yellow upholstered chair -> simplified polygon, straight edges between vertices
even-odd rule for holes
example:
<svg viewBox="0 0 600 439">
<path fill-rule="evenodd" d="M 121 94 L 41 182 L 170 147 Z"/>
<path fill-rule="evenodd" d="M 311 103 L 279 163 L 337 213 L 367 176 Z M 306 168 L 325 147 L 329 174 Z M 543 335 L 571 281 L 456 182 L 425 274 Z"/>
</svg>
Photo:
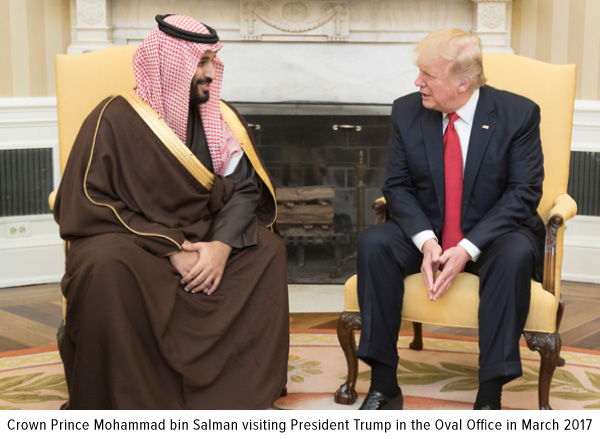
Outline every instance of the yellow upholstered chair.
<svg viewBox="0 0 600 439">
<path fill-rule="evenodd" d="M 530 349 L 539 351 L 541 358 L 539 381 L 539 408 L 550 409 L 549 400 L 550 385 L 554 371 L 559 361 L 561 341 L 558 331 L 564 307 L 560 297 L 560 286 L 563 246 L 564 222 L 576 215 L 577 204 L 567 193 L 571 138 L 576 80 L 576 69 L 574 65 L 554 65 L 511 54 L 485 54 L 484 59 L 484 69 L 489 85 L 525 96 L 535 101 L 541 108 L 541 136 L 544 154 L 545 178 L 543 188 L 543 195 L 538 211 L 546 225 L 546 238 L 543 283 L 532 281 L 531 304 L 524 332 L 525 338 Z M 402 312 L 402 319 L 413 322 L 415 333 L 411 349 L 422 350 L 422 323 L 459 327 L 478 328 L 478 277 L 468 273 L 461 273 L 447 293 L 437 302 L 429 302 L 422 275 L 414 274 L 405 278 L 405 293 Z M 348 376 L 346 382 L 335 393 L 335 402 L 342 404 L 352 404 L 357 398 L 355 387 L 358 369 L 354 332 L 361 327 L 355 275 L 346 282 L 344 311 L 341 315 L 338 324 L 338 337 L 348 364 Z M 382 197 L 373 204 L 378 223 L 386 220 L 385 201 Z"/>
<path fill-rule="evenodd" d="M 61 54 L 56 56 L 56 84 L 60 164 L 60 171 L 63 172 L 74 141 L 84 120 L 95 107 L 105 98 L 113 94 L 132 89 L 135 84 L 132 61 L 134 52 L 137 46 L 126 45 L 113 47 L 79 55 L 65 55 Z M 54 206 L 56 191 L 52 191 L 49 197 L 50 209 Z M 66 303 L 63 299 L 63 316 L 65 312 Z"/>
<path fill-rule="evenodd" d="M 56 55 L 56 83 L 59 141 L 61 175 L 66 164 L 72 145 L 84 120 L 95 107 L 105 98 L 113 94 L 133 89 L 135 82 L 132 59 L 137 46 L 131 45 L 113 47 L 79 55 Z"/>
</svg>

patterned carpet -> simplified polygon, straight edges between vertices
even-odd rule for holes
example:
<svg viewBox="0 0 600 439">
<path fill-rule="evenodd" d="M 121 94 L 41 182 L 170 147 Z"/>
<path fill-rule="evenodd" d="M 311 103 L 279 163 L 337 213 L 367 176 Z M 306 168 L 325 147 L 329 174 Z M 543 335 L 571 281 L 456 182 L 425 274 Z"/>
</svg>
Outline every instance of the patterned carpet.
<svg viewBox="0 0 600 439">
<path fill-rule="evenodd" d="M 417 352 L 407 349 L 411 336 L 401 334 L 398 345 L 401 360 L 398 371 L 398 379 L 405 396 L 405 410 L 425 410 L 429 409 L 450 410 L 471 409 L 477 387 L 477 343 L 474 339 L 426 335 L 424 351 Z M 361 364 L 357 386 L 359 400 L 350 406 L 339 405 L 333 402 L 333 394 L 346 377 L 346 363 L 334 331 L 319 330 L 313 331 L 302 330 L 291 334 L 291 345 L 288 369 L 288 395 L 275 402 L 275 409 L 303 409 L 354 410 L 358 407 L 368 387 L 369 369 Z M 55 347 L 0 354 L 0 409 L 54 410 L 60 407 L 68 396 L 60 358 Z M 555 372 L 549 403 L 556 410 L 600 409 L 600 353 L 563 347 L 562 354 L 567 364 Z M 521 350 L 525 375 L 506 386 L 503 395 L 503 409 L 537 409 L 537 374 L 539 366 L 539 355 L 523 346 Z"/>
<path fill-rule="evenodd" d="M 27 410 L 52 409 L 58 409 L 67 400 L 67 389 L 60 357 L 55 347 L 0 353 L 0 409 L 5 410 L 23 409 Z"/>
<path fill-rule="evenodd" d="M 424 334 L 424 350 L 414 351 L 407 348 L 413 334 L 400 335 L 398 344 L 400 360 L 398 371 L 398 379 L 405 397 L 405 410 L 458 410 L 471 409 L 477 390 L 477 365 L 478 349 L 476 340 L 471 338 L 446 337 L 441 335 Z M 356 389 L 359 394 L 357 402 L 350 406 L 336 404 L 333 400 L 333 394 L 344 381 L 347 373 L 345 359 L 334 331 L 323 331 L 309 332 L 291 333 L 291 348 L 289 365 L 288 396 L 277 401 L 275 407 L 282 409 L 327 409 L 334 410 L 358 408 L 369 386 L 370 375 L 369 368 L 359 362 L 359 374 Z M 562 356 L 566 361 L 566 365 L 555 372 L 550 396 L 550 405 L 556 410 L 600 409 L 600 352 L 563 347 Z M 539 366 L 539 355 L 523 345 L 520 350 L 523 363 L 524 375 L 506 386 L 503 393 L 503 409 L 538 409 L 537 385 Z"/>
</svg>

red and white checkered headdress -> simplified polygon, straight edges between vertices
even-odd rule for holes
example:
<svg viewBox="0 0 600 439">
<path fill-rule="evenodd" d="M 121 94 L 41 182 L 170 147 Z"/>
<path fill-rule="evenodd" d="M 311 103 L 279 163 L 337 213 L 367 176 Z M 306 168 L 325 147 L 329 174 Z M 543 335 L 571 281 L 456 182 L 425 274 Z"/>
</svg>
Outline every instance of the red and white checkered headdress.
<svg viewBox="0 0 600 439">
<path fill-rule="evenodd" d="M 223 47 L 221 43 L 201 43 L 179 38 L 171 35 L 160 29 L 158 23 L 134 53 L 133 63 L 136 85 L 134 92 L 151 106 L 154 111 L 158 114 L 184 143 L 186 142 L 188 112 L 190 99 L 190 86 L 197 67 L 205 51 L 210 50 L 216 53 Z M 216 55 L 213 62 L 215 73 L 209 92 L 209 101 L 198 106 L 203 123 L 206 138 L 213 163 L 215 173 L 222 175 L 231 156 L 236 154 L 240 147 L 239 143 L 230 135 L 231 131 L 223 120 L 220 109 L 220 97 L 223 75 L 223 64 Z M 163 23 L 184 33 L 209 35 L 213 33 L 203 24 L 189 17 L 181 15 L 170 15 L 162 18 Z"/>
</svg>

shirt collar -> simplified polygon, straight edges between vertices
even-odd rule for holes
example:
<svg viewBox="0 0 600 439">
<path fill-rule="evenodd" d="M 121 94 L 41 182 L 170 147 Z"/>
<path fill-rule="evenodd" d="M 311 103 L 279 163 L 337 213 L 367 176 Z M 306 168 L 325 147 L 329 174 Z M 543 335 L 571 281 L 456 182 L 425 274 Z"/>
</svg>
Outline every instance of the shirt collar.
<svg viewBox="0 0 600 439">
<path fill-rule="evenodd" d="M 477 104 L 479 96 L 479 87 L 473 93 L 465 105 L 455 111 L 461 119 L 469 125 L 472 125 Z M 443 113 L 443 118 L 446 118 L 448 113 Z"/>
</svg>

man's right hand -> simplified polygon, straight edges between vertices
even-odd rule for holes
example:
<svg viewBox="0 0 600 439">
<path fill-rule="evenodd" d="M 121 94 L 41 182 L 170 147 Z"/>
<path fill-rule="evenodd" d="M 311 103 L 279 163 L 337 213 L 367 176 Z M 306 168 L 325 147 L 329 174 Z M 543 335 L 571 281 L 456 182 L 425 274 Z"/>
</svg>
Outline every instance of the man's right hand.
<svg viewBox="0 0 600 439">
<path fill-rule="evenodd" d="M 175 253 L 169 256 L 169 260 L 182 277 L 186 276 L 197 263 L 198 261 L 198 253 L 194 251 L 188 251 L 182 250 L 177 253 Z M 190 244 L 190 242 L 186 240 L 183 244 Z"/>
<path fill-rule="evenodd" d="M 434 296 L 433 288 L 435 283 L 435 277 L 440 265 L 439 259 L 442 254 L 442 248 L 434 238 L 428 240 L 424 243 L 422 248 L 423 260 L 421 268 L 421 272 L 423 275 L 428 296 L 430 300 L 433 300 Z"/>
</svg>

